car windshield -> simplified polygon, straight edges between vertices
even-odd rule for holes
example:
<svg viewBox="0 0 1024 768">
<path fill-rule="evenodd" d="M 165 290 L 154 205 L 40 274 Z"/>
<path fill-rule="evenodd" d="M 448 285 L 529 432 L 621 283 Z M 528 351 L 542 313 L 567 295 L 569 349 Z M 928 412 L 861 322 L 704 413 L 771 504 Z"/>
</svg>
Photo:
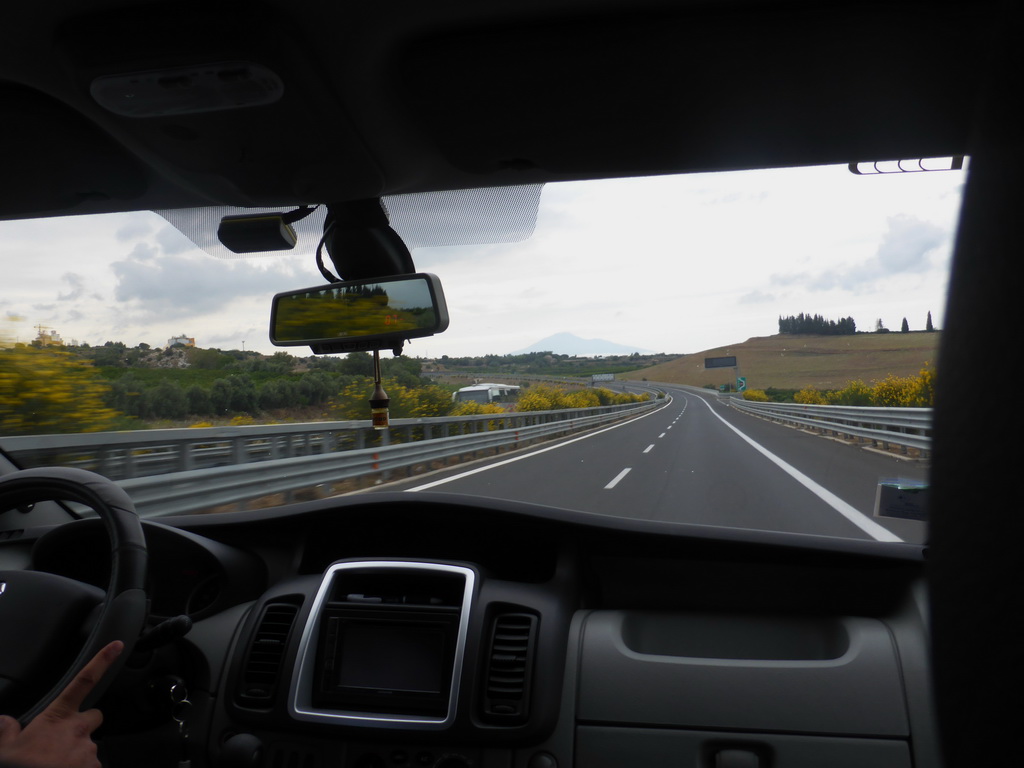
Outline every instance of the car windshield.
<svg viewBox="0 0 1024 768">
<path fill-rule="evenodd" d="M 370 416 L 375 368 L 369 352 L 314 356 L 304 347 L 274 347 L 267 338 L 272 295 L 326 282 L 310 253 L 229 259 L 207 255 L 155 212 L 0 222 L 0 251 L 6 267 L 0 305 L 0 448 L 17 466 L 72 465 L 103 473 L 126 487 L 144 517 L 248 511 L 344 494 L 389 490 L 469 494 L 642 519 L 893 541 L 925 541 L 931 408 L 950 259 L 965 171 L 899 172 L 900 168 L 831 166 L 556 183 L 544 186 L 530 237 L 411 249 L 417 270 L 439 276 L 451 319 L 446 332 L 408 342 L 400 356 L 381 352 L 381 385 L 388 395 L 389 427 L 375 428 Z"/>
</svg>

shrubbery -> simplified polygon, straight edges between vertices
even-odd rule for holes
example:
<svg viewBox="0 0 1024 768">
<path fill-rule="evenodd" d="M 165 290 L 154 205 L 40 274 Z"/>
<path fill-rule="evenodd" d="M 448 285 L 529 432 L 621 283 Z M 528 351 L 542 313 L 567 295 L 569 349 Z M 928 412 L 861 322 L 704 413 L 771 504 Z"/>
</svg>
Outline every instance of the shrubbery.
<svg viewBox="0 0 1024 768">
<path fill-rule="evenodd" d="M 851 381 L 842 389 L 823 392 L 813 388 L 805 388 L 794 394 L 793 399 L 795 403 L 817 405 L 868 406 L 881 407 L 931 407 L 934 401 L 935 373 L 933 368 L 927 366 L 916 376 L 901 377 L 892 375 L 870 385 L 859 380 Z"/>
<path fill-rule="evenodd" d="M 154 384 L 151 376 L 143 377 L 130 369 L 126 374 L 113 380 L 105 387 L 103 398 L 107 406 L 133 418 L 178 420 L 189 417 L 229 416 L 240 413 L 251 414 L 279 409 L 326 405 L 340 385 L 351 378 L 317 371 L 258 382 L 248 374 L 233 374 L 216 378 L 209 387 L 193 384 L 185 386 L 170 378 Z"/>
<path fill-rule="evenodd" d="M 531 387 L 520 395 L 515 407 L 516 411 L 538 411 L 593 407 L 641 402 L 650 399 L 648 394 L 618 393 L 604 388 L 582 389 L 566 391 L 545 383 Z"/>
<path fill-rule="evenodd" d="M 873 392 L 873 405 L 889 407 L 929 407 L 933 405 L 934 399 L 934 371 L 928 368 L 924 368 L 917 377 L 897 377 L 891 375 L 875 385 Z"/>
<path fill-rule="evenodd" d="M 859 380 L 850 381 L 843 389 L 827 393 L 825 400 L 826 404 L 849 406 L 870 406 L 874 404 L 874 388 Z"/>
<path fill-rule="evenodd" d="M 820 405 L 826 404 L 825 395 L 812 387 L 808 387 L 800 390 L 794 394 L 793 398 L 794 402 L 799 404 Z"/>
<path fill-rule="evenodd" d="M 121 414 L 104 402 L 109 388 L 92 365 L 63 350 L 47 347 L 39 348 L 22 344 L 6 346 L 0 345 L 0 435 L 14 435 L 104 431 L 116 428 Z"/>
<path fill-rule="evenodd" d="M 391 418 L 407 418 L 443 416 L 448 414 L 452 407 L 450 392 L 436 385 L 427 385 L 412 387 L 406 385 L 394 378 L 384 378 L 382 385 L 390 400 L 389 409 Z M 331 416 L 340 420 L 360 420 L 370 418 L 370 410 L 369 399 L 374 390 L 373 378 L 358 378 L 346 386 L 335 396 L 331 409 Z"/>
<path fill-rule="evenodd" d="M 454 404 L 448 415 L 459 416 L 481 415 L 506 413 L 506 409 L 496 403 L 481 403 L 474 401 L 465 401 Z"/>
</svg>

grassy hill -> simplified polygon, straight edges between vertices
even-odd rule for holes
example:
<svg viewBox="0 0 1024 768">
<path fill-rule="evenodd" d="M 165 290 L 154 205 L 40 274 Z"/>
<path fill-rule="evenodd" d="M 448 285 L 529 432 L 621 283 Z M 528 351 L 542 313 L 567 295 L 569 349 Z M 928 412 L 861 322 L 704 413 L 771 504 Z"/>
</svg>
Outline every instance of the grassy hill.
<svg viewBox="0 0 1024 768">
<path fill-rule="evenodd" d="M 940 332 L 891 332 L 833 336 L 803 335 L 778 335 L 752 338 L 744 342 L 688 355 L 648 368 L 618 375 L 620 379 L 657 381 L 698 386 L 719 385 L 734 381 L 734 368 L 704 369 L 704 357 L 737 356 L 739 375 L 746 376 L 749 389 L 799 389 L 810 386 L 820 390 L 839 389 L 853 379 L 870 384 L 889 375 L 914 376 L 927 364 L 936 369 Z"/>
</svg>

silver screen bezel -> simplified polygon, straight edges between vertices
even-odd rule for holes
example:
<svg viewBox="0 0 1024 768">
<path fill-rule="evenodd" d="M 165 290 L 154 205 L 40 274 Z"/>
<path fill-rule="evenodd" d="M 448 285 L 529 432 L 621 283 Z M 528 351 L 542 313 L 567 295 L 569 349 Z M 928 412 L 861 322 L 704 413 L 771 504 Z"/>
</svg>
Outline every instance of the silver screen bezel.
<svg viewBox="0 0 1024 768">
<path fill-rule="evenodd" d="M 475 592 L 476 574 L 471 568 L 442 563 L 407 561 L 373 560 L 335 563 L 325 571 L 301 635 L 288 699 L 289 713 L 294 719 L 309 722 L 344 724 L 365 727 L 419 729 L 445 729 L 454 722 L 457 709 L 472 601 Z M 444 572 L 463 576 L 464 584 L 446 713 L 444 718 L 412 714 L 374 713 L 323 708 L 313 706 L 314 674 L 320 623 L 335 575 L 342 570 L 357 570 L 425 572 Z"/>
</svg>

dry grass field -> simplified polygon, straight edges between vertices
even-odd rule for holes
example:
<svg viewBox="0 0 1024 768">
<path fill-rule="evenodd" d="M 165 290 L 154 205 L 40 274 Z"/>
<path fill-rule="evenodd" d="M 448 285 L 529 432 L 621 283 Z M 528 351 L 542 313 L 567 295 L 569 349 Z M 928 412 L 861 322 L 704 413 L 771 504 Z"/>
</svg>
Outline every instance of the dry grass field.
<svg viewBox="0 0 1024 768">
<path fill-rule="evenodd" d="M 747 377 L 747 389 L 799 389 L 811 387 L 821 390 L 840 389 L 849 381 L 860 380 L 868 384 L 891 375 L 914 376 L 927 364 L 936 369 L 940 332 L 890 332 L 834 336 L 802 335 L 778 335 L 752 338 L 744 342 L 685 356 L 663 364 L 621 375 L 620 379 L 659 381 L 697 386 L 720 385 L 733 381 L 738 372 L 732 368 L 704 369 L 705 357 L 736 356 L 740 375 Z"/>
</svg>

